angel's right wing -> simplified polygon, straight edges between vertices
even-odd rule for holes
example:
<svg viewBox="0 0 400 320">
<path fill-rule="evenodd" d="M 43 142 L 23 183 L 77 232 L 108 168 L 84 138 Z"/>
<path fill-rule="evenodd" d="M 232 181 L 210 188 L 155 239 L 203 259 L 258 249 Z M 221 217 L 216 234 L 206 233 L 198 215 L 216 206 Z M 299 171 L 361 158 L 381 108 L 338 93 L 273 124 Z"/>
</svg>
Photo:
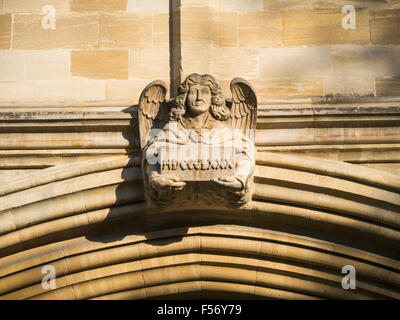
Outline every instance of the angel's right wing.
<svg viewBox="0 0 400 320">
<path fill-rule="evenodd" d="M 142 150 L 146 146 L 149 136 L 149 131 L 154 128 L 160 128 L 165 119 L 165 115 L 168 111 L 166 109 L 166 100 L 167 86 L 162 80 L 152 81 L 149 85 L 148 84 L 142 92 L 139 101 L 139 109 L 138 114 L 140 137 L 140 142 Z"/>
</svg>

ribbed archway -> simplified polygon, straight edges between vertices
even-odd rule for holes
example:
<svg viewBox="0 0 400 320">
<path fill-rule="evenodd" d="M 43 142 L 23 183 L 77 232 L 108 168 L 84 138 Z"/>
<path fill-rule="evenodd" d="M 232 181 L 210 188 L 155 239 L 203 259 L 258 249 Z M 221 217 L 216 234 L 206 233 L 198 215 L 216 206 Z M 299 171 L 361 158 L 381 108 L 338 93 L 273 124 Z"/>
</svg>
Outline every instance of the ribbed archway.
<svg viewBox="0 0 400 320">
<path fill-rule="evenodd" d="M 393 174 L 342 162 L 263 152 L 258 153 L 253 200 L 245 209 L 224 211 L 200 210 L 156 213 L 147 211 L 143 196 L 139 159 L 121 156 L 52 167 L 0 186 L 0 299 L 105 299 L 181 297 L 199 295 L 203 292 L 219 294 L 223 293 L 246 297 L 294 299 L 375 299 L 400 298 L 399 249 L 400 177 Z M 341 268 L 346 265 L 355 266 L 357 273 L 357 290 L 343 290 Z M 54 266 L 57 273 L 57 288 L 53 290 L 42 289 L 42 267 L 48 264 Z"/>
</svg>

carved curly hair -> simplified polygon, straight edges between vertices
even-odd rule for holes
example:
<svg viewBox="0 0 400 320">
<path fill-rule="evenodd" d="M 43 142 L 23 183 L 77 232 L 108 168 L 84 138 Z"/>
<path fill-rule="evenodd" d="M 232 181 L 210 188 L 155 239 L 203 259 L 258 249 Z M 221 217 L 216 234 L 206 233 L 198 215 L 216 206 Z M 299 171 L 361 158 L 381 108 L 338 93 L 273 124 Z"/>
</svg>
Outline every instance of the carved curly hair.
<svg viewBox="0 0 400 320">
<path fill-rule="evenodd" d="M 212 76 L 207 74 L 201 75 L 194 73 L 189 75 L 179 87 L 178 90 L 178 94 L 173 102 L 174 106 L 171 110 L 170 115 L 170 120 L 177 120 L 183 116 L 186 112 L 187 108 L 186 104 L 187 94 L 189 90 L 192 85 L 200 84 L 206 86 L 210 88 L 212 98 L 210 107 L 209 112 L 215 119 L 220 121 L 224 121 L 228 119 L 230 115 L 230 111 L 227 107 L 225 103 L 225 99 L 223 95 L 220 87 Z"/>
</svg>

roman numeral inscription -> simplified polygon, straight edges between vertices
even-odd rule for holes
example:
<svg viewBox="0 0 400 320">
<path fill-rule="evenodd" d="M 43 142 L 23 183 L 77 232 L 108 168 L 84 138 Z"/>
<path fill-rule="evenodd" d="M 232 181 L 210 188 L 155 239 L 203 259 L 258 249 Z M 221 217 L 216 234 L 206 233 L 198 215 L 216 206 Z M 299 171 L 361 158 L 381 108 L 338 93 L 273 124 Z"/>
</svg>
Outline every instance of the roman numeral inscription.
<svg viewBox="0 0 400 320">
<path fill-rule="evenodd" d="M 163 175 L 172 174 L 184 181 L 204 181 L 223 176 L 235 174 L 235 161 L 233 152 L 233 148 L 214 148 L 200 147 L 193 150 L 189 150 L 186 148 L 172 148 L 174 149 L 161 148 L 160 151 L 159 172 Z"/>
</svg>

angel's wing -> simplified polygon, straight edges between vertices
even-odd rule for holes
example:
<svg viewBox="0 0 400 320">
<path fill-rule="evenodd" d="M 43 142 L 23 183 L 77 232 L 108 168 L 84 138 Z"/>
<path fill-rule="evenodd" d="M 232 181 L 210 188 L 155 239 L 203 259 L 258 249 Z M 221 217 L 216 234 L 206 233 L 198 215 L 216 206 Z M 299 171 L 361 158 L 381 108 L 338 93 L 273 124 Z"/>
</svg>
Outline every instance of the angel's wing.
<svg viewBox="0 0 400 320">
<path fill-rule="evenodd" d="M 255 91 L 250 84 L 245 80 L 241 78 L 236 78 L 231 81 L 230 87 L 232 94 L 231 119 L 231 124 L 233 128 L 238 129 L 245 131 L 250 129 L 252 131 L 256 129 L 257 111 L 257 100 L 256 96 Z"/>
<path fill-rule="evenodd" d="M 162 122 L 164 122 L 166 110 L 166 100 L 167 86 L 162 80 L 152 81 L 149 85 L 148 84 L 142 92 L 139 101 L 139 109 L 138 114 L 140 137 L 141 148 L 143 149 L 146 145 L 148 141 L 149 135 L 149 131 L 154 128 L 160 128 L 162 126 Z"/>
</svg>

